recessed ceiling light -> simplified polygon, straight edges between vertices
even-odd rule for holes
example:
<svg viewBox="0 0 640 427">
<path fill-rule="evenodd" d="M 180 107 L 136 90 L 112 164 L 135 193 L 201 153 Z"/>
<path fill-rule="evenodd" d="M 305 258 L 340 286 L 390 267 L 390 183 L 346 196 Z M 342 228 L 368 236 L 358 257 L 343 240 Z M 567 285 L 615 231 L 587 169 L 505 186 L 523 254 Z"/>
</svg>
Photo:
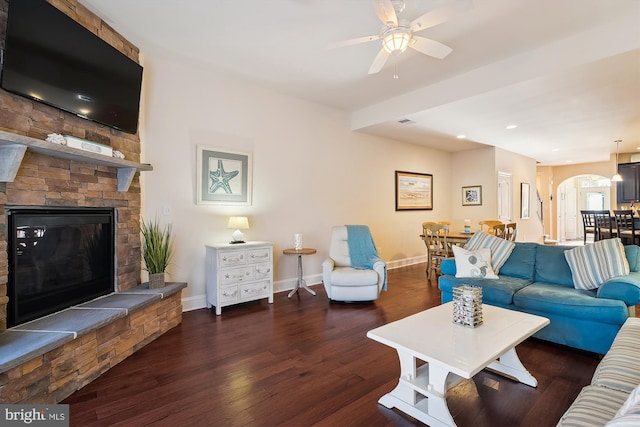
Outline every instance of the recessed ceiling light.
<svg viewBox="0 0 640 427">
<path fill-rule="evenodd" d="M 464 134 L 460 134 L 455 137 L 458 139 L 465 139 L 466 137 L 466 135 Z"/>
<path fill-rule="evenodd" d="M 565 163 L 573 163 L 573 160 L 566 160 Z"/>
<path fill-rule="evenodd" d="M 555 148 L 551 150 L 553 151 L 551 152 L 557 152 L 561 150 L 559 148 Z"/>
<path fill-rule="evenodd" d="M 517 128 L 517 125 L 515 124 L 510 124 L 506 126 L 505 129 L 510 130 Z"/>
</svg>

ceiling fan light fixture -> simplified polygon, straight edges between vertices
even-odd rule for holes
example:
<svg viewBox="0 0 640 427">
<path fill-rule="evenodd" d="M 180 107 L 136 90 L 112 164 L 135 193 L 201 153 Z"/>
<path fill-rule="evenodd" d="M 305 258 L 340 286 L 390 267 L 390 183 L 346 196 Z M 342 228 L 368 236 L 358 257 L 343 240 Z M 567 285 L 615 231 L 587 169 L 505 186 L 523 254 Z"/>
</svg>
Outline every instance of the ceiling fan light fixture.
<svg viewBox="0 0 640 427">
<path fill-rule="evenodd" d="M 399 55 L 407 49 L 411 40 L 411 29 L 399 26 L 398 27 L 390 28 L 384 31 L 382 38 L 382 45 L 386 52 L 395 56 Z"/>
</svg>

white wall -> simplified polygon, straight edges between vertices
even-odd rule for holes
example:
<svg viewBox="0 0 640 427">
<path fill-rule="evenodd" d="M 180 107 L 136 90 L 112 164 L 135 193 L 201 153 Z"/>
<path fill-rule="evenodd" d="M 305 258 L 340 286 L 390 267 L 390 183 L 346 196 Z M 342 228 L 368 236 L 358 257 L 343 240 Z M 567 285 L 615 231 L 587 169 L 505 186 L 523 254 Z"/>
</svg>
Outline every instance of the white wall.
<svg viewBox="0 0 640 427">
<path fill-rule="evenodd" d="M 143 216 L 148 219 L 157 215 L 162 222 L 172 223 L 175 240 L 176 257 L 169 269 L 169 280 L 189 282 L 183 294 L 185 310 L 205 306 L 204 266 L 205 244 L 229 241 L 232 230 L 225 228 L 230 215 L 248 215 L 251 228 L 244 233 L 247 240 L 266 240 L 274 243 L 275 289 L 282 290 L 292 288 L 296 275 L 296 259 L 282 255 L 282 249 L 292 246 L 294 232 L 302 233 L 304 246 L 317 248 L 318 253 L 304 258 L 305 275 L 310 284 L 321 282 L 321 263 L 327 255 L 331 227 L 335 225 L 361 223 L 370 225 L 382 258 L 394 266 L 423 261 L 426 249 L 420 237 L 422 220 L 446 220 L 452 216 L 451 183 L 454 173 L 450 154 L 440 151 L 350 131 L 348 113 L 285 96 L 240 80 L 155 56 L 145 56 L 145 110 L 143 127 L 143 161 L 153 164 L 154 171 L 142 174 Z M 253 152 L 253 202 L 251 206 L 196 205 L 196 145 Z M 434 174 L 434 209 L 430 211 L 395 211 L 394 174 L 396 170 Z M 162 215 L 165 207 L 170 209 L 171 215 Z"/>
</svg>

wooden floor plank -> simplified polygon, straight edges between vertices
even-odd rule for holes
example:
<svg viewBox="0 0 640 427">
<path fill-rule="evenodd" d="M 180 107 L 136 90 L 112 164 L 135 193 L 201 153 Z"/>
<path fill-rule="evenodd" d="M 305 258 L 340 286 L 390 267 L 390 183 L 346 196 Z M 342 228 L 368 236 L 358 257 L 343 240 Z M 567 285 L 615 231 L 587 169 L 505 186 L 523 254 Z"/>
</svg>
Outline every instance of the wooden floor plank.
<svg viewBox="0 0 640 427">
<path fill-rule="evenodd" d="M 437 305 L 441 301 L 436 281 L 427 281 L 424 263 L 389 271 L 389 290 L 374 303 L 351 304 L 329 303 L 322 286 L 314 286 L 317 296 L 302 292 L 289 299 L 286 292 L 275 294 L 274 304 L 256 301 L 223 309 L 222 317 L 207 309 L 184 312 L 182 324 L 157 339 L 64 401 L 70 405 L 71 426 L 313 426 L 424 426 L 420 422 L 400 412 L 377 404 L 378 399 L 397 385 L 399 364 L 395 350 L 365 337 L 368 330 Z M 518 346 L 520 358 L 539 383 L 536 389 L 485 371 L 449 391 L 447 401 L 456 422 L 460 427 L 531 426 L 554 426 L 583 386 L 588 384 L 599 360 L 597 355 L 530 339 Z"/>
</svg>

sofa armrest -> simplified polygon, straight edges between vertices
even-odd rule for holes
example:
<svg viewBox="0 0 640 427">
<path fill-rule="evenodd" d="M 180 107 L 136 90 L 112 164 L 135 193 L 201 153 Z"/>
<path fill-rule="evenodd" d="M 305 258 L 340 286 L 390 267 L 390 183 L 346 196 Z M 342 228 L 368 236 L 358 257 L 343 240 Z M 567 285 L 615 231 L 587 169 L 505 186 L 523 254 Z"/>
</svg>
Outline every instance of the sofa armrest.
<svg viewBox="0 0 640 427">
<path fill-rule="evenodd" d="M 440 267 L 441 271 L 443 275 L 448 275 L 455 276 L 456 273 L 456 269 L 455 258 L 447 258 L 442 260 Z"/>
<path fill-rule="evenodd" d="M 640 272 L 632 272 L 628 275 L 624 276 L 617 276 L 610 279 L 598 288 L 597 295 L 598 298 L 618 299 L 624 301 L 627 306 L 632 306 L 640 304 Z"/>
</svg>

